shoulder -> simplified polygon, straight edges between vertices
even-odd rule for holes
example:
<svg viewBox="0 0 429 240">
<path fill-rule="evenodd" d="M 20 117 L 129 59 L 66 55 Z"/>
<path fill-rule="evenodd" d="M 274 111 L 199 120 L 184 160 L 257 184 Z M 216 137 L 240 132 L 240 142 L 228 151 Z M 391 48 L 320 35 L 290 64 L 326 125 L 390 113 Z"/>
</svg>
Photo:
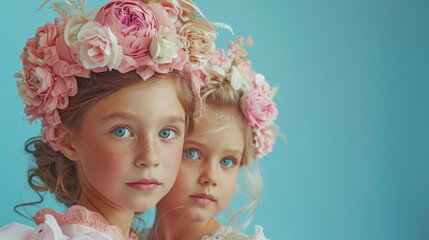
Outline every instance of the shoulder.
<svg viewBox="0 0 429 240">
<path fill-rule="evenodd" d="M 43 219 L 44 221 L 37 225 L 36 228 L 16 223 L 13 223 L 0 228 L 0 240 L 60 240 L 72 238 L 76 237 L 85 239 L 90 240 L 113 240 L 113 238 L 94 229 L 83 225 L 79 225 L 73 224 L 68 225 L 60 226 L 58 222 L 53 215 L 45 214 Z"/>
<path fill-rule="evenodd" d="M 61 214 L 52 209 L 44 209 L 38 212 L 34 217 L 36 224 L 42 224 L 49 225 L 50 228 L 61 232 L 68 237 L 73 237 L 82 236 L 89 240 L 95 239 L 100 240 L 134 240 L 138 238 L 134 233 L 130 233 L 128 238 L 123 237 L 121 229 L 117 226 L 105 224 L 103 218 L 100 214 L 91 211 L 81 206 L 71 206 L 65 213 Z"/>
<path fill-rule="evenodd" d="M 265 236 L 263 232 L 263 228 L 264 227 L 256 225 L 254 229 L 255 229 L 255 233 L 251 235 L 248 235 L 237 230 L 231 227 L 226 227 L 222 226 L 215 230 L 214 230 L 210 236 L 205 236 L 204 235 L 203 240 L 214 240 L 221 239 L 242 240 L 268 240 Z"/>
</svg>

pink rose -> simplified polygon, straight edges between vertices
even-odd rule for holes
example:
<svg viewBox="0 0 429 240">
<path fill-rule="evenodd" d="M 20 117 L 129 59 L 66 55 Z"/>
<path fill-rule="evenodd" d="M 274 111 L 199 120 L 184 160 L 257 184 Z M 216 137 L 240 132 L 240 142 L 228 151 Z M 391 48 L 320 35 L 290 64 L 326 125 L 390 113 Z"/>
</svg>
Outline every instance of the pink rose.
<svg viewBox="0 0 429 240">
<path fill-rule="evenodd" d="M 129 36 L 138 37 L 146 37 L 151 35 L 152 31 L 158 27 L 157 21 L 154 13 L 147 5 L 140 1 L 126 0 L 117 0 L 115 1 L 111 1 L 102 7 L 97 14 L 95 18 L 102 26 L 109 26 L 115 34 L 119 34 L 125 37 Z M 119 40 L 125 40 L 124 38 Z"/>
<path fill-rule="evenodd" d="M 180 28 L 179 35 L 185 39 L 187 39 L 187 48 L 190 62 L 196 67 L 204 66 L 210 59 L 215 52 L 215 43 L 216 35 L 212 27 L 203 19 L 195 19 L 185 24 Z"/>
<path fill-rule="evenodd" d="M 44 113 L 50 113 L 57 109 L 64 109 L 68 104 L 68 96 L 74 96 L 77 92 L 77 83 L 75 77 L 71 76 L 63 78 L 58 76 L 53 73 L 51 68 L 45 65 L 35 65 L 26 69 L 22 81 L 18 81 L 17 84 L 20 96 L 21 96 L 26 104 L 30 106 L 37 107 L 37 109 L 31 109 L 30 112 L 25 112 L 29 115 L 39 116 Z"/>
<path fill-rule="evenodd" d="M 248 123 L 253 127 L 259 127 L 273 121 L 276 117 L 278 113 L 276 106 L 272 99 L 267 96 L 257 89 L 253 89 L 247 93 L 246 93 L 244 101 L 244 111 L 246 115 Z"/>
<path fill-rule="evenodd" d="M 52 24 L 48 24 L 43 28 L 39 28 L 36 34 L 36 37 L 28 40 L 21 57 L 24 67 L 21 73 L 16 76 L 23 79 L 17 82 L 18 91 L 26 104 L 25 112 L 29 117 L 30 122 L 38 118 L 42 119 L 42 126 L 47 126 L 54 127 L 60 123 L 60 118 L 52 118 L 56 113 L 57 109 L 62 109 L 68 106 L 68 97 L 76 95 L 77 89 L 77 83 L 74 75 L 81 72 L 81 68 L 77 65 L 71 65 L 60 59 L 56 51 L 55 47 L 50 46 L 54 41 L 59 43 L 60 39 L 57 34 L 54 38 L 55 29 Z M 53 57 L 47 56 L 55 56 L 56 62 L 52 61 Z"/>
<path fill-rule="evenodd" d="M 27 44 L 26 42 L 26 47 L 31 53 L 28 54 L 26 59 L 22 59 L 25 63 L 27 62 L 35 64 L 38 61 L 42 61 L 46 64 L 50 66 L 54 65 L 59 59 L 56 49 L 55 44 L 59 36 L 57 29 L 55 25 L 51 23 L 48 23 L 43 26 L 39 27 L 36 32 L 35 37 L 28 39 Z"/>
<path fill-rule="evenodd" d="M 80 60 L 86 69 L 94 69 L 98 68 L 107 67 L 111 70 L 111 69 L 115 69 L 118 67 L 122 57 L 122 48 L 118 44 L 117 40 L 114 34 L 110 31 L 109 27 L 103 27 L 97 22 L 91 21 L 82 26 L 79 32 L 78 37 L 78 44 Z"/>
<path fill-rule="evenodd" d="M 147 61 L 147 58 L 151 58 L 150 53 L 150 45 L 152 41 L 157 35 L 157 30 L 159 26 L 163 26 L 169 28 L 174 35 L 175 33 L 175 28 L 167 13 L 160 4 L 146 4 L 142 1 L 122 0 L 117 0 L 110 2 L 100 9 L 95 18 L 102 26 L 109 26 L 112 31 L 116 36 L 118 41 L 118 44 L 122 46 L 124 56 L 118 70 L 122 72 L 127 72 L 140 66 L 142 61 Z"/>
<path fill-rule="evenodd" d="M 59 37 L 58 32 L 55 25 L 51 23 L 48 23 L 43 26 L 39 27 L 37 31 L 36 32 L 35 40 L 35 44 L 37 48 L 46 48 L 55 46 L 56 39 Z"/>
<path fill-rule="evenodd" d="M 260 129 L 254 129 L 253 132 L 254 141 L 253 144 L 254 149 L 253 156 L 255 159 L 259 159 L 271 152 L 275 143 L 276 139 L 276 135 L 275 132 L 276 128 L 275 125 L 271 125 Z"/>
<path fill-rule="evenodd" d="M 82 68 L 82 67 L 76 59 L 73 53 L 68 52 L 71 50 L 66 46 L 64 39 L 64 25 L 68 18 L 63 17 L 55 18 L 55 24 L 48 23 L 38 29 L 36 32 L 35 38 L 28 39 L 25 48 L 26 53 L 24 58 L 21 56 L 24 65 L 41 64 L 45 64 L 53 68 L 54 74 L 63 77 L 76 75 L 81 76 L 85 76 L 89 74 L 89 71 Z"/>
</svg>

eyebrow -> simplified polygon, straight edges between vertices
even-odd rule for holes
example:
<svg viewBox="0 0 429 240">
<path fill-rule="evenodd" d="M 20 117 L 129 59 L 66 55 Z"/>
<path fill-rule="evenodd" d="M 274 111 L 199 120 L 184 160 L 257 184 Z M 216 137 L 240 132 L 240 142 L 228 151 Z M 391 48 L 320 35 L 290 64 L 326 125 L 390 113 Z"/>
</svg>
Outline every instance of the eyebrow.
<svg viewBox="0 0 429 240">
<path fill-rule="evenodd" d="M 113 113 L 103 117 L 101 120 L 103 121 L 107 121 L 113 119 L 137 119 L 139 118 L 135 115 L 131 114 L 127 112 L 115 112 Z M 161 121 L 172 123 L 173 122 L 185 123 L 185 120 L 181 117 L 176 115 L 173 115 L 169 116 L 163 117 Z"/>
</svg>

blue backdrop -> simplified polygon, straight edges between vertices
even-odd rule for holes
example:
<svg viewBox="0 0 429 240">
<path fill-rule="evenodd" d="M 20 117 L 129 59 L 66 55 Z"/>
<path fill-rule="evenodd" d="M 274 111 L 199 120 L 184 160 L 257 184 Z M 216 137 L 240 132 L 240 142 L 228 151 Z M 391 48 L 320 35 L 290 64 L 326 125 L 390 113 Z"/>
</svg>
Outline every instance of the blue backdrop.
<svg viewBox="0 0 429 240">
<path fill-rule="evenodd" d="M 429 239 L 429 137 L 429 0 L 324 0 L 268 0 L 264 1 L 232 0 L 199 1 L 198 5 L 210 20 L 229 23 L 238 35 L 252 35 L 255 43 L 250 52 L 255 70 L 265 74 L 268 81 L 281 87 L 276 99 L 279 110 L 278 122 L 282 132 L 288 136 L 287 142 L 280 139 L 271 154 L 260 162 L 265 183 L 264 190 L 256 216 L 252 223 L 263 225 L 267 236 L 272 239 L 311 240 L 315 239 L 338 240 L 380 240 Z M 39 133 L 39 125 L 30 126 L 24 121 L 23 104 L 17 93 L 13 75 L 20 67 L 19 56 L 27 38 L 32 37 L 37 27 L 54 18 L 55 14 L 47 7 L 38 13 L 33 13 L 41 1 L 16 1 L 3 1 L 0 21 L 2 53 L 0 78 L 4 84 L 0 102 L 2 111 L 0 151 L 2 155 L 0 174 L 0 227 L 12 221 L 31 223 L 13 212 L 13 205 L 37 199 L 26 183 L 26 173 L 29 161 L 23 150 L 25 140 Z M 225 47 L 227 40 L 234 37 L 222 29 L 218 44 Z M 41 207 L 52 206 L 61 210 L 51 197 Z M 89 0 L 89 8 L 101 5 L 101 0 Z M 29 215 L 38 209 L 29 208 Z"/>
</svg>

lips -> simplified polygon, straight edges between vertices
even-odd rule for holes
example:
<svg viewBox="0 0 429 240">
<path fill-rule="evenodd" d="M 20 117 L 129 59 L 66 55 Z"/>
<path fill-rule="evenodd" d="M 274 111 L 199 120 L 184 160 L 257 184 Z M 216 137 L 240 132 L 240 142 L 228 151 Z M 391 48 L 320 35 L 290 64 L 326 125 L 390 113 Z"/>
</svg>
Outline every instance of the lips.
<svg viewBox="0 0 429 240">
<path fill-rule="evenodd" d="M 214 197 L 213 196 L 208 194 L 202 193 L 203 194 L 192 195 L 190 196 L 193 200 L 202 205 L 206 205 L 216 201 Z"/>
<path fill-rule="evenodd" d="M 159 181 L 155 180 L 142 179 L 134 182 L 128 183 L 127 184 L 128 186 L 137 190 L 142 191 L 149 191 L 153 190 L 162 185 Z"/>
</svg>

